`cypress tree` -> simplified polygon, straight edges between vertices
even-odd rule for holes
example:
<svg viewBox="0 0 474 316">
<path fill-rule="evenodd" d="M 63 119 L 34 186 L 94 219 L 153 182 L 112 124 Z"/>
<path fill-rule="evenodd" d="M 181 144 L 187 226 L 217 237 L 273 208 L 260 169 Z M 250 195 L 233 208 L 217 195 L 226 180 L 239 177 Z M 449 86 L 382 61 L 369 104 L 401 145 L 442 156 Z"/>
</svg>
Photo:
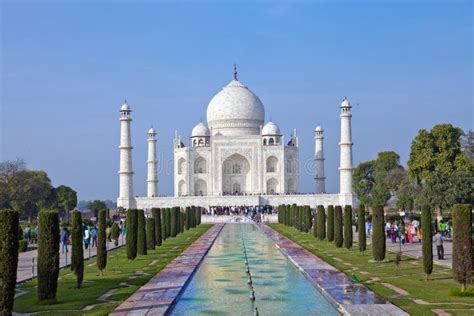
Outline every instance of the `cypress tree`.
<svg viewBox="0 0 474 316">
<path fill-rule="evenodd" d="M 195 212 L 195 227 L 199 226 L 198 225 L 199 219 L 199 214 L 200 212 L 199 207 L 196 207 Z"/>
<path fill-rule="evenodd" d="M 153 218 L 147 218 L 146 223 L 146 236 L 147 246 L 147 250 L 154 250 L 156 245 L 156 241 L 155 239 L 156 235 L 155 228 L 155 219 Z"/>
<path fill-rule="evenodd" d="M 155 220 L 155 239 L 157 247 L 162 245 L 162 234 L 161 215 L 161 210 L 158 208 L 153 208 L 152 211 L 152 215 Z"/>
<path fill-rule="evenodd" d="M 432 223 L 431 210 L 429 205 L 423 205 L 421 210 L 422 212 L 421 216 L 422 234 L 423 238 L 422 239 L 422 249 L 423 263 L 425 275 L 425 280 L 428 281 L 429 277 L 433 270 L 433 261 L 432 238 L 433 237 L 432 230 Z"/>
<path fill-rule="evenodd" d="M 167 237 L 168 239 L 171 235 L 171 208 L 167 208 L 166 211 L 166 231 Z"/>
<path fill-rule="evenodd" d="M 9 210 L 0 210 L 0 255 L 2 259 L 0 262 L 0 315 L 11 315 L 13 307 L 15 292 L 17 272 L 18 262 L 18 255 L 19 241 L 18 236 L 19 218 L 19 214 L 17 211 Z"/>
<path fill-rule="evenodd" d="M 177 215 L 176 224 L 177 235 L 181 233 L 181 227 L 182 229 L 181 222 L 181 214 L 180 207 L 176 207 L 176 217 Z"/>
<path fill-rule="evenodd" d="M 161 225 L 162 237 L 162 241 L 166 240 L 167 239 L 166 224 L 166 208 L 162 208 L 164 209 L 161 209 Z"/>
<path fill-rule="evenodd" d="M 338 205 L 338 206 L 335 207 L 334 214 L 334 239 L 335 245 L 338 249 L 339 248 L 343 246 L 343 226 L 342 211 L 342 207 Z"/>
<path fill-rule="evenodd" d="M 170 235 L 171 237 L 175 237 L 176 235 L 177 219 L 176 208 L 173 207 L 170 211 L 171 212 L 170 221 Z"/>
<path fill-rule="evenodd" d="M 472 205 L 468 204 L 455 204 L 453 208 L 453 233 L 454 231 L 453 240 L 453 261 L 452 266 L 454 279 L 461 284 L 461 291 L 465 292 L 466 284 L 471 282 L 474 257 L 472 241 L 473 234 L 472 225 Z"/>
<path fill-rule="evenodd" d="M 97 257 L 96 264 L 97 262 L 97 267 L 103 274 L 103 269 L 107 268 L 106 267 L 107 261 L 106 234 L 106 228 L 107 224 L 106 221 L 106 210 L 100 210 L 98 216 L 98 222 Z"/>
<path fill-rule="evenodd" d="M 138 222 L 138 209 L 130 209 L 127 211 L 126 228 L 126 242 L 127 258 L 133 260 L 137 257 L 137 244 Z"/>
<path fill-rule="evenodd" d="M 314 215 L 313 222 L 313 235 L 316 239 L 318 236 L 318 216 L 320 209 L 318 205 L 317 207 Z"/>
<path fill-rule="evenodd" d="M 54 211 L 41 211 L 39 214 L 38 259 L 38 263 L 37 267 L 38 271 L 38 288 L 37 292 L 39 301 L 48 300 L 55 300 L 56 296 L 59 271 L 59 245 L 60 241 L 59 220 L 58 213 Z"/>
<path fill-rule="evenodd" d="M 188 205 L 188 208 L 187 206 L 185 210 L 186 218 L 186 230 L 189 230 L 191 227 L 191 221 L 190 217 L 191 209 Z"/>
<path fill-rule="evenodd" d="M 196 208 L 197 207 L 193 206 L 191 208 L 191 227 L 196 227 Z"/>
<path fill-rule="evenodd" d="M 296 216 L 297 216 L 298 206 L 295 204 L 293 204 L 291 210 L 292 214 L 291 215 L 291 225 L 295 228 L 297 227 L 297 223 Z"/>
<path fill-rule="evenodd" d="M 318 207 L 317 220 L 318 230 L 317 228 L 318 233 L 318 237 L 320 240 L 324 240 L 326 237 L 326 218 L 325 209 L 323 205 L 319 205 Z"/>
<path fill-rule="evenodd" d="M 114 242 L 114 245 L 117 247 L 119 245 L 120 229 L 118 223 L 114 222 L 112 225 L 111 230 L 111 237 Z"/>
<path fill-rule="evenodd" d="M 364 251 L 366 250 L 366 241 L 365 220 L 365 205 L 361 204 L 358 209 L 358 238 L 359 250 L 363 252 Z"/>
<path fill-rule="evenodd" d="M 329 242 L 335 241 L 334 240 L 334 209 L 333 205 L 329 205 L 327 211 L 328 215 L 327 222 L 327 237 Z"/>
<path fill-rule="evenodd" d="M 344 244 L 345 248 L 350 249 L 352 246 L 353 241 L 352 220 L 352 206 L 348 205 L 346 205 L 344 211 Z"/>
<path fill-rule="evenodd" d="M 137 229 L 137 254 L 140 255 L 147 255 L 147 251 L 146 230 L 146 222 L 143 209 L 140 209 L 136 212 L 138 213 L 137 224 L 138 228 Z"/>
<path fill-rule="evenodd" d="M 310 205 L 306 206 L 306 220 L 308 225 L 307 230 L 307 232 L 310 232 L 313 224 L 312 215 L 312 211 Z"/>
<path fill-rule="evenodd" d="M 386 249 L 386 238 L 384 230 L 384 211 L 383 206 L 380 205 L 373 207 L 372 226 L 373 232 L 372 239 L 372 243 L 373 257 L 375 261 L 382 261 L 385 259 Z"/>
<path fill-rule="evenodd" d="M 75 210 L 72 214 L 72 222 L 71 233 L 72 247 L 71 264 L 71 268 L 76 276 L 76 288 L 80 288 L 82 284 L 84 271 L 83 243 L 83 234 L 82 217 L 81 212 Z"/>
<path fill-rule="evenodd" d="M 288 205 L 286 205 L 286 212 L 285 210 L 286 220 L 285 225 L 287 226 L 291 226 L 291 207 L 288 203 Z"/>
</svg>

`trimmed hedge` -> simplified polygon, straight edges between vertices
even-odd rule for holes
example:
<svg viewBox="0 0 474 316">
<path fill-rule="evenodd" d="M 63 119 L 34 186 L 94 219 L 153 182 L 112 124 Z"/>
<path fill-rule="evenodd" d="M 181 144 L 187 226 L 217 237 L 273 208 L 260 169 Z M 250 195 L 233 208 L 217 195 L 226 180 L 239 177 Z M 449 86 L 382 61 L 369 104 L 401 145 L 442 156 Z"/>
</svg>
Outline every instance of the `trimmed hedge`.
<svg viewBox="0 0 474 316">
<path fill-rule="evenodd" d="M 127 258 L 133 260 L 137 257 L 137 244 L 138 222 L 138 209 L 130 209 L 127 211 L 126 230 L 126 242 Z"/>
<path fill-rule="evenodd" d="M 146 224 L 145 219 L 144 212 L 141 208 L 138 211 L 138 220 L 137 241 L 137 254 L 140 255 L 147 255 L 147 251 L 146 230 Z"/>
<path fill-rule="evenodd" d="M 383 206 L 378 206 L 373 207 L 372 227 L 373 231 L 372 238 L 372 245 L 373 257 L 375 261 L 382 261 L 385 259 L 386 249 L 386 238 L 384 230 L 384 211 Z"/>
<path fill-rule="evenodd" d="M 154 250 L 156 245 L 156 241 L 155 239 L 156 235 L 155 228 L 155 219 L 153 218 L 147 218 L 146 223 L 146 233 L 147 249 L 150 250 Z"/>
<path fill-rule="evenodd" d="M 97 267 L 101 272 L 106 268 L 107 260 L 107 250 L 106 241 L 107 211 L 105 210 L 100 210 L 98 216 L 98 227 L 97 250 L 97 257 L 96 264 L 97 262 Z"/>
<path fill-rule="evenodd" d="M 454 279 L 461 284 L 461 292 L 465 292 L 466 284 L 471 282 L 474 257 L 472 241 L 473 232 L 472 227 L 472 205 L 468 204 L 455 204 L 453 210 L 453 262 L 452 266 Z"/>
<path fill-rule="evenodd" d="M 153 208 L 152 211 L 152 215 L 155 220 L 155 236 L 156 246 L 161 246 L 162 244 L 162 233 L 161 214 L 161 210 L 158 208 Z"/>
<path fill-rule="evenodd" d="M 358 238 L 359 250 L 363 252 L 364 251 L 366 250 L 366 241 L 365 220 L 365 205 L 361 204 L 358 209 Z"/>
<path fill-rule="evenodd" d="M 18 262 L 18 252 L 19 242 L 18 238 L 19 214 L 17 211 L 9 210 L 0 210 L 0 255 L 3 260 L 0 260 L 0 315 L 11 315 L 13 307 L 15 292 L 17 272 Z"/>
<path fill-rule="evenodd" d="M 38 255 L 38 263 L 37 267 L 38 273 L 38 285 L 37 292 L 39 301 L 55 301 L 58 283 L 59 267 L 59 248 L 60 240 L 59 236 L 60 232 L 59 227 L 59 220 L 58 213 L 54 211 L 39 211 L 39 218 Z"/>
<path fill-rule="evenodd" d="M 82 217 L 81 212 L 75 210 L 72 214 L 71 239 L 72 244 L 71 269 L 76 276 L 76 288 L 81 288 L 83 279 L 84 271 L 84 265 L 83 242 L 83 232 Z"/>
<path fill-rule="evenodd" d="M 433 235 L 432 230 L 432 221 L 431 210 L 429 205 L 422 205 L 422 217 L 421 221 L 422 229 L 422 252 L 424 272 L 426 276 L 427 281 L 429 277 L 433 270 L 433 252 L 432 239 Z"/>
<path fill-rule="evenodd" d="M 348 205 L 346 205 L 344 209 L 344 244 L 345 248 L 349 249 L 351 248 L 353 243 L 352 218 L 352 206 Z"/>
<path fill-rule="evenodd" d="M 318 207 L 317 218 L 317 233 L 319 240 L 324 240 L 326 237 L 326 218 L 325 209 L 323 205 L 319 205 Z"/>
<path fill-rule="evenodd" d="M 333 205 L 329 205 L 327 209 L 327 238 L 329 242 L 335 241 L 334 240 L 334 209 Z"/>
<path fill-rule="evenodd" d="M 338 206 L 335 207 L 334 214 L 334 242 L 336 247 L 339 248 L 343 246 L 343 228 L 342 207 L 338 205 Z"/>
</svg>

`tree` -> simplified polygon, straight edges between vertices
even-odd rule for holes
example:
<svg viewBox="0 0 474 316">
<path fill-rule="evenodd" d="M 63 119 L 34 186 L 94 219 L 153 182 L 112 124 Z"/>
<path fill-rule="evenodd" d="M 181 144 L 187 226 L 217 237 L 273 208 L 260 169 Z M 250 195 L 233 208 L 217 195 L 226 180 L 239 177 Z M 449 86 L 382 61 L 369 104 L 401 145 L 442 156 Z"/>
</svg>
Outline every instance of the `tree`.
<svg viewBox="0 0 474 316">
<path fill-rule="evenodd" d="M 185 208 L 186 220 L 186 230 L 189 230 L 191 227 L 191 219 L 190 217 L 191 209 L 189 206 Z"/>
<path fill-rule="evenodd" d="M 373 207 L 372 225 L 373 232 L 372 237 L 372 243 L 373 257 L 375 261 L 382 261 L 385 259 L 386 249 L 386 238 L 384 230 L 384 210 L 382 204 L 377 206 Z"/>
<path fill-rule="evenodd" d="M 41 211 L 39 214 L 38 261 L 37 265 L 38 275 L 38 301 L 54 301 L 56 297 L 59 271 L 59 245 L 60 241 L 59 220 L 58 213 L 53 211 Z"/>
<path fill-rule="evenodd" d="M 343 224 L 344 230 L 344 244 L 345 248 L 350 249 L 352 246 L 353 241 L 352 222 L 352 208 L 350 205 L 346 205 L 344 211 L 344 226 Z"/>
<path fill-rule="evenodd" d="M 97 267 L 100 271 L 101 275 L 103 274 L 103 269 L 106 269 L 107 259 L 106 234 L 107 221 L 106 218 L 106 210 L 103 209 L 99 211 L 98 218 L 98 235 L 97 242 L 98 240 L 97 247 Z"/>
<path fill-rule="evenodd" d="M 83 243 L 83 234 L 82 217 L 81 212 L 75 210 L 72 214 L 71 236 L 72 244 L 71 269 L 76 276 L 76 288 L 81 288 L 82 283 L 83 279 L 84 269 Z"/>
<path fill-rule="evenodd" d="M 55 191 L 56 197 L 57 202 L 61 210 L 67 213 L 68 212 L 76 207 L 77 203 L 77 193 L 72 188 L 62 185 L 58 187 L 57 187 Z"/>
<path fill-rule="evenodd" d="M 358 238 L 359 250 L 362 252 L 366 250 L 366 241 L 365 220 L 365 205 L 361 204 L 358 209 Z"/>
<path fill-rule="evenodd" d="M 321 206 L 318 206 L 317 221 L 318 230 L 317 228 L 318 233 L 318 237 L 320 240 L 324 240 L 326 237 L 326 217 L 325 210 L 323 205 L 319 205 Z"/>
<path fill-rule="evenodd" d="M 329 205 L 327 211 L 328 215 L 327 222 L 327 237 L 329 242 L 335 241 L 334 240 L 334 209 L 333 205 Z"/>
<path fill-rule="evenodd" d="M 177 231 L 176 232 L 177 224 L 177 215 L 176 208 L 172 208 L 170 211 L 171 218 L 170 219 L 170 236 L 172 237 L 176 237 Z"/>
<path fill-rule="evenodd" d="M 372 202 L 372 192 L 375 185 L 375 161 L 373 160 L 360 163 L 354 171 L 353 176 L 353 188 L 358 198 L 361 203 L 368 204 Z"/>
<path fill-rule="evenodd" d="M 162 210 L 161 208 L 161 213 L 162 235 L 162 239 L 163 241 L 167 239 L 166 214 L 167 214 L 166 209 L 167 208 L 163 208 Z"/>
<path fill-rule="evenodd" d="M 152 216 L 155 220 L 155 239 L 157 247 L 162 245 L 162 234 L 161 215 L 161 210 L 158 208 L 153 208 L 152 211 Z"/>
<path fill-rule="evenodd" d="M 147 246 L 147 250 L 154 250 L 156 245 L 156 241 L 155 238 L 156 234 L 155 229 L 155 219 L 153 218 L 147 218 L 146 223 L 146 236 Z"/>
<path fill-rule="evenodd" d="M 472 274 L 474 253 L 473 252 L 472 238 L 473 234 L 472 223 L 472 204 L 455 204 L 453 211 L 453 262 L 452 266 L 454 279 L 461 284 L 461 291 L 465 292 L 466 284 L 471 282 Z"/>
<path fill-rule="evenodd" d="M 90 202 L 89 202 L 87 206 L 89 210 L 93 212 L 95 218 L 97 219 L 98 217 L 99 211 L 108 209 L 104 201 L 99 200 L 95 200 Z"/>
<path fill-rule="evenodd" d="M 19 242 L 18 238 L 19 216 L 19 212 L 11 210 L 0 210 L 0 255 L 2 259 L 0 262 L 0 315 L 11 315 L 13 307 L 15 292 L 18 261 L 18 254 Z"/>
<path fill-rule="evenodd" d="M 433 238 L 432 228 L 431 208 L 427 205 L 422 206 L 421 221 L 423 238 L 422 239 L 422 251 L 424 271 L 426 276 L 426 281 L 428 281 L 429 276 L 433 270 L 433 263 L 432 240 L 432 236 Z"/>
<path fill-rule="evenodd" d="M 130 209 L 127 211 L 126 228 L 126 242 L 127 258 L 133 260 L 137 257 L 137 244 L 138 222 L 138 209 Z"/>
<path fill-rule="evenodd" d="M 112 225 L 111 230 L 111 237 L 114 242 L 115 247 L 117 247 L 119 245 L 120 229 L 118 223 L 114 222 Z"/>
<path fill-rule="evenodd" d="M 142 209 L 138 209 L 140 210 L 137 210 L 138 223 L 137 238 L 137 254 L 140 255 L 147 255 L 147 251 L 146 230 L 146 223 L 145 219 L 144 212 Z"/>
<path fill-rule="evenodd" d="M 166 230 L 167 238 L 171 236 L 171 210 L 172 209 L 168 208 L 166 210 Z"/>
<path fill-rule="evenodd" d="M 338 248 L 342 247 L 343 243 L 343 230 L 342 211 L 342 207 L 338 205 L 338 206 L 335 207 L 334 214 L 334 238 L 335 246 Z"/>
</svg>

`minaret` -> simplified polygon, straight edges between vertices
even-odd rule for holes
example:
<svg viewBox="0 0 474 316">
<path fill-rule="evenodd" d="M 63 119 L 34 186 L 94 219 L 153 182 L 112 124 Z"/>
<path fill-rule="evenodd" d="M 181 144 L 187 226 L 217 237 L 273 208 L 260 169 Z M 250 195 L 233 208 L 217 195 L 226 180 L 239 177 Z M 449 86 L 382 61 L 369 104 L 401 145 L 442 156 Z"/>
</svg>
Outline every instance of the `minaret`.
<svg viewBox="0 0 474 316">
<path fill-rule="evenodd" d="M 323 140 L 324 142 L 323 130 L 319 124 L 315 130 L 315 172 L 316 194 L 325 193 L 325 179 L 326 179 L 324 171 L 324 153 Z"/>
<path fill-rule="evenodd" d="M 156 145 L 156 131 L 151 127 L 148 132 L 148 154 L 147 165 L 148 169 L 147 174 L 147 197 L 157 197 L 157 168 Z"/>
<path fill-rule="evenodd" d="M 353 171 L 352 158 L 352 147 L 353 145 L 351 131 L 351 107 L 349 101 L 345 97 L 340 106 L 341 110 L 340 118 L 341 120 L 341 137 L 339 145 L 340 145 L 340 165 L 339 169 L 340 173 L 340 195 L 352 195 L 352 175 Z M 344 204 L 352 204 L 345 198 L 343 199 L 347 202 Z"/>
<path fill-rule="evenodd" d="M 120 123 L 121 127 L 120 134 L 120 160 L 119 181 L 119 197 L 117 202 L 118 206 L 121 206 L 127 209 L 134 207 L 133 182 L 132 154 L 131 133 L 131 110 L 126 100 L 125 101 L 120 110 Z"/>
</svg>

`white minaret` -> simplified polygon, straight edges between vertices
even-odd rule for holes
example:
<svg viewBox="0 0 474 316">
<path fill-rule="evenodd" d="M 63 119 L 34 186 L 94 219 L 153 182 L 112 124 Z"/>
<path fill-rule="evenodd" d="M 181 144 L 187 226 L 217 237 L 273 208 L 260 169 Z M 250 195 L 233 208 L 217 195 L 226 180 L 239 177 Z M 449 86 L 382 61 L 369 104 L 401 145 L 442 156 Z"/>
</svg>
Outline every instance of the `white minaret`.
<svg viewBox="0 0 474 316">
<path fill-rule="evenodd" d="M 340 106 L 341 110 L 340 118 L 341 120 L 341 137 L 339 145 L 340 145 L 340 165 L 339 169 L 340 173 L 340 195 L 345 200 L 344 204 L 352 204 L 352 175 L 353 171 L 352 158 L 352 147 L 353 145 L 351 131 L 351 107 L 349 101 L 345 97 Z"/>
<path fill-rule="evenodd" d="M 118 205 L 127 209 L 134 207 L 133 182 L 132 154 L 131 131 L 131 110 L 126 100 L 125 101 L 120 110 L 120 123 L 121 127 L 120 134 L 120 160 L 119 181 L 119 197 L 117 203 Z"/>
<path fill-rule="evenodd" d="M 314 192 L 318 194 L 325 193 L 325 179 L 326 179 L 324 171 L 324 153 L 323 140 L 324 142 L 323 130 L 319 124 L 315 130 L 315 172 L 316 192 Z"/>
<path fill-rule="evenodd" d="M 148 169 L 147 174 L 147 197 L 157 197 L 157 168 L 156 145 L 156 131 L 151 127 L 148 132 L 148 154 L 147 165 Z"/>
</svg>

